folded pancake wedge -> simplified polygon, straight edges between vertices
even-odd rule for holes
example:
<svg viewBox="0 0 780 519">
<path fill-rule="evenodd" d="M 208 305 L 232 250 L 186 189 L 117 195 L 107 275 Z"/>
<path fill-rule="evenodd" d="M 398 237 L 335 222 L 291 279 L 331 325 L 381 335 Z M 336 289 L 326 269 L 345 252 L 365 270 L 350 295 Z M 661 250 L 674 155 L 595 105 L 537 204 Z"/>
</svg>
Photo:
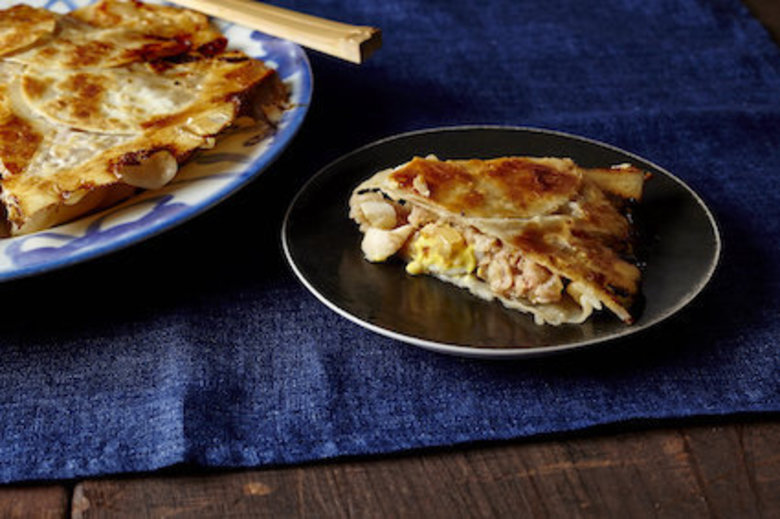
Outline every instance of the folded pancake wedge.
<svg viewBox="0 0 780 519">
<path fill-rule="evenodd" d="M 58 15 L 30 8 L 21 13 L 38 23 L 41 33 L 34 41 L 18 44 L 0 60 L 0 200 L 9 232 L 15 235 L 45 229 L 130 196 L 138 189 L 157 189 L 171 180 L 181 164 L 199 149 L 212 147 L 218 134 L 246 115 L 272 128 L 287 103 L 287 90 L 273 69 L 239 51 L 225 50 L 226 41 L 200 13 L 134 1 L 104 0 L 66 15 Z M 21 16 L 17 8 L 0 11 L 0 43 L 4 24 Z M 47 34 L 45 20 L 52 19 L 56 26 Z"/>
<path fill-rule="evenodd" d="M 632 166 L 621 165 L 610 168 L 586 169 L 565 158 L 508 157 L 486 160 L 442 160 L 416 157 L 406 164 L 377 173 L 355 189 L 350 200 L 350 214 L 364 234 L 361 246 L 368 261 L 383 261 L 395 255 L 405 260 L 409 274 L 429 274 L 467 289 L 484 299 L 499 299 L 505 306 L 533 314 L 538 324 L 582 323 L 596 310 L 606 307 L 626 323 L 633 323 L 632 306 L 640 288 L 640 271 L 631 259 L 633 229 L 624 212 L 630 200 L 640 200 L 646 173 Z"/>
</svg>

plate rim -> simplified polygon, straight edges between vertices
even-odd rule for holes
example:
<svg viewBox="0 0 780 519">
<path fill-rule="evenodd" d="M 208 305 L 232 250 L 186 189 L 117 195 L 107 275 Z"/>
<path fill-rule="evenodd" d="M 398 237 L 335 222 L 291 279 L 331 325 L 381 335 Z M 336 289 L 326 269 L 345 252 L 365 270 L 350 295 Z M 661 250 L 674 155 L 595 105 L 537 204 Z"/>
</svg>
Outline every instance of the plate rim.
<svg viewBox="0 0 780 519">
<path fill-rule="evenodd" d="M 707 286 L 716 272 L 722 257 L 723 241 L 720 227 L 714 214 L 702 197 L 680 178 L 656 163 L 634 153 L 602 141 L 558 130 L 529 126 L 498 125 L 482 124 L 432 127 L 394 134 L 363 145 L 331 161 L 320 169 L 301 186 L 291 201 L 285 213 L 281 229 L 282 248 L 287 262 L 296 277 L 312 295 L 332 311 L 358 325 L 380 335 L 427 350 L 453 356 L 490 359 L 509 359 L 538 357 L 578 350 L 588 346 L 610 343 L 644 331 L 666 320 L 688 306 Z M 382 327 L 361 319 L 342 308 L 315 289 L 295 262 L 290 249 L 288 227 L 289 220 L 300 198 L 312 184 L 339 164 L 361 153 L 397 140 L 427 134 L 476 130 L 506 131 L 523 133 L 546 134 L 576 140 L 608 149 L 650 165 L 667 176 L 686 191 L 704 212 L 713 231 L 715 250 L 705 275 L 675 304 L 650 321 L 641 325 L 632 325 L 606 337 L 599 337 L 558 345 L 530 347 L 484 348 L 444 343 L 412 336 Z"/>
<path fill-rule="evenodd" d="M 0 284 L 45 274 L 115 253 L 138 244 L 174 229 L 204 213 L 231 197 L 252 182 L 275 162 L 291 144 L 303 125 L 309 111 L 313 97 L 314 83 L 313 71 L 306 51 L 299 45 L 291 41 L 271 36 L 239 24 L 233 24 L 253 33 L 257 32 L 270 39 L 284 41 L 295 50 L 295 60 L 301 64 L 284 82 L 298 74 L 300 78 L 294 81 L 300 85 L 299 95 L 288 112 L 290 115 L 280 133 L 278 129 L 267 137 L 274 137 L 274 141 L 249 162 L 239 169 L 231 168 L 229 172 L 238 173 L 236 180 L 211 193 L 195 204 L 180 213 L 145 227 L 140 231 L 116 238 L 72 254 L 28 265 L 13 265 L 9 268 L 0 270 Z M 3 239 L 23 241 L 31 238 L 58 235 L 58 229 L 78 221 L 82 218 L 93 218 L 95 223 L 124 204 L 133 205 L 134 196 L 114 206 L 106 208 L 96 213 L 90 213 L 69 222 L 28 234 L 8 237 Z M 157 199 L 153 191 L 143 191 L 150 196 L 136 201 L 142 203 Z M 263 61 L 274 61 L 274 56 L 265 56 Z M 19 0 L 29 5 L 31 0 Z M 89 4 L 98 0 L 87 0 Z M 222 20 L 217 17 L 209 17 L 216 20 Z"/>
</svg>

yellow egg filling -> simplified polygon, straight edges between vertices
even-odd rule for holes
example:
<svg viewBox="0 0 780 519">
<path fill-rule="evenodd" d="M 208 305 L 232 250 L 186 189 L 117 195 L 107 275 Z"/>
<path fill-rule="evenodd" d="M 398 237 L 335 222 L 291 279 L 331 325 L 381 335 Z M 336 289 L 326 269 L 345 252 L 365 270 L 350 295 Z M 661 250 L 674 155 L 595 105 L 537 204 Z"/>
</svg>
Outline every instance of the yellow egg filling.
<svg viewBox="0 0 780 519">
<path fill-rule="evenodd" d="M 467 243 L 463 235 L 451 226 L 446 224 L 429 224 L 422 228 L 410 246 L 409 251 L 410 260 L 406 267 L 407 273 L 415 275 L 428 272 L 452 275 L 469 275 L 476 267 L 476 259 L 473 246 Z"/>
</svg>

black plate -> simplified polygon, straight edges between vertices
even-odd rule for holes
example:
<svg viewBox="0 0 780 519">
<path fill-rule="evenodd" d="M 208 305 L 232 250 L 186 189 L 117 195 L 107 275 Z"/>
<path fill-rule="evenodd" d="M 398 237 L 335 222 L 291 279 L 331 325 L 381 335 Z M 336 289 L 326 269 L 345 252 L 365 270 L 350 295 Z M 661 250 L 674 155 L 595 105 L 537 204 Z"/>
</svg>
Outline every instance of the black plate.
<svg viewBox="0 0 780 519">
<path fill-rule="evenodd" d="M 343 316 L 378 333 L 438 352 L 475 357 L 521 357 L 557 352 L 627 336 L 666 319 L 690 302 L 711 278 L 722 247 L 714 218 L 699 196 L 672 174 L 637 156 L 605 144 L 563 133 L 527 128 L 499 127 L 452 127 L 409 133 L 382 140 L 354 151 L 325 167 L 302 188 L 288 210 L 282 231 L 284 251 L 296 275 L 319 300 Z M 426 276 L 408 276 L 399 262 L 372 264 L 364 260 L 360 248 L 361 233 L 348 217 L 348 199 L 355 186 L 375 172 L 431 153 L 442 159 L 487 158 L 511 155 L 568 156 L 584 167 L 599 167 L 628 162 L 653 173 L 654 177 L 647 185 L 641 213 L 645 238 L 644 307 L 635 325 L 627 326 L 607 311 L 597 312 L 583 325 L 537 326 L 530 315 L 506 309 L 499 302 L 485 302 L 466 291 Z"/>
</svg>

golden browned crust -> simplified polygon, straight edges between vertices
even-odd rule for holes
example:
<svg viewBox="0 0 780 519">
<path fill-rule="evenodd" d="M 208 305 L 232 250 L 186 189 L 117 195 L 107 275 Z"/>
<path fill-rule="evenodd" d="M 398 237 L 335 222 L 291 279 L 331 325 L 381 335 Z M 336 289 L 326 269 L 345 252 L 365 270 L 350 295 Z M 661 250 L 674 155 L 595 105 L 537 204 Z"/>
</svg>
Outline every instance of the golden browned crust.
<svg viewBox="0 0 780 519">
<path fill-rule="evenodd" d="M 19 117 L 11 108 L 6 85 L 0 85 L 0 175 L 4 176 L 20 174 L 26 167 L 39 146 L 43 136 L 31 123 Z"/>
<path fill-rule="evenodd" d="M 16 5 L 10 8 L 0 11 L 0 56 L 6 55 L 32 45 L 42 38 L 52 33 L 56 26 L 56 18 L 52 13 L 25 5 Z"/>
<path fill-rule="evenodd" d="M 511 218 L 545 214 L 558 207 L 572 196 L 580 183 L 580 173 L 571 162 L 548 160 L 532 160 L 528 158 L 516 157 L 488 160 L 440 161 L 416 157 L 404 167 L 393 172 L 390 178 L 403 190 L 416 190 L 415 183 L 428 191 L 427 199 L 449 211 L 471 217 Z"/>
<path fill-rule="evenodd" d="M 109 28 L 126 27 L 138 32 L 148 34 L 187 45 L 189 50 L 208 55 L 213 55 L 224 51 L 227 41 L 220 32 L 212 27 L 205 15 L 189 10 L 168 6 L 131 1 L 121 2 L 114 0 L 103 0 L 71 12 L 67 16 L 100 28 Z"/>
<path fill-rule="evenodd" d="M 171 167 L 165 156 L 181 164 L 200 148 L 212 146 L 215 137 L 239 117 L 247 115 L 266 120 L 284 108 L 288 92 L 274 70 L 238 51 L 224 51 L 225 41 L 203 15 L 171 7 L 146 5 L 135 1 L 105 0 L 56 19 L 63 24 L 53 36 L 0 60 L 0 168 L 3 177 L 1 197 L 12 234 L 23 234 L 61 223 L 133 193 L 136 185 L 154 184 L 155 167 Z M 69 158 L 69 146 L 80 146 L 84 157 L 75 162 Z M 152 182 L 138 182 L 138 171 L 148 166 Z M 109 41 L 108 54 L 97 52 L 112 34 L 121 38 Z M 49 62 L 42 59 L 51 48 L 58 58 Z M 137 46 L 147 40 L 155 43 L 152 47 Z M 66 34 L 68 41 L 61 45 L 58 39 Z M 153 94 L 135 92 L 144 88 Z"/>
</svg>

